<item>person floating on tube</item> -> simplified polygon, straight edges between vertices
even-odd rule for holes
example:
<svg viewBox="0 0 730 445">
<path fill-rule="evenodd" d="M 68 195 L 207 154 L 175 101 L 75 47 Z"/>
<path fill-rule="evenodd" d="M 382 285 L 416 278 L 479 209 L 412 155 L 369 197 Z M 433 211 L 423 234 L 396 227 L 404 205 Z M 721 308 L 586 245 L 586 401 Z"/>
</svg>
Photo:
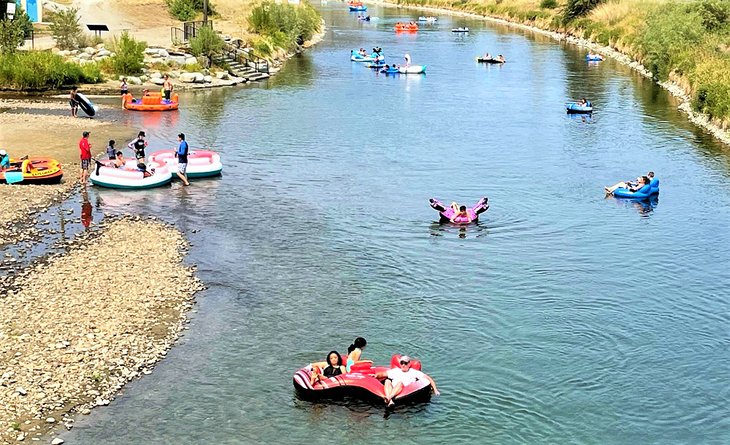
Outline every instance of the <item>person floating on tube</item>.
<svg viewBox="0 0 730 445">
<path fill-rule="evenodd" d="M 421 379 L 425 379 L 429 381 L 435 396 L 440 395 L 435 382 L 432 378 L 420 371 L 411 368 L 411 360 L 409 356 L 401 356 L 399 362 L 399 368 L 394 368 L 386 371 L 382 371 L 372 375 L 379 379 L 386 378 L 385 385 L 385 396 L 383 399 L 387 406 L 390 407 L 394 405 L 393 399 L 407 386 Z"/>
</svg>

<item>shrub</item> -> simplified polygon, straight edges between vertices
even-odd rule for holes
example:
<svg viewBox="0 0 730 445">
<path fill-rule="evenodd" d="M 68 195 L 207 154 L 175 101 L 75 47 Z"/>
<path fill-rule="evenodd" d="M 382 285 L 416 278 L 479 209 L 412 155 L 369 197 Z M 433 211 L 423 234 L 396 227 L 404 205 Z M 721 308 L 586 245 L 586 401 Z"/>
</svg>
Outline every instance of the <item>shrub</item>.
<svg viewBox="0 0 730 445">
<path fill-rule="evenodd" d="M 166 0 L 169 13 L 178 20 L 183 21 L 190 21 L 194 19 L 199 12 L 203 12 L 204 6 L 204 0 Z M 207 9 L 209 15 L 213 15 L 216 13 L 213 5 L 209 0 Z"/>
<path fill-rule="evenodd" d="M 307 3 L 303 2 L 298 5 L 282 4 L 277 4 L 269 0 L 266 0 L 262 3 L 254 7 L 249 17 L 249 22 L 253 31 L 269 38 L 271 43 L 276 46 L 289 50 L 296 44 L 309 39 L 319 30 L 321 19 L 319 13 Z"/>
<path fill-rule="evenodd" d="M 55 40 L 61 49 L 71 49 L 75 47 L 81 35 L 81 28 L 79 24 L 78 9 L 74 8 L 70 8 L 64 11 L 59 11 L 54 14 L 53 21 L 49 27 Z"/>
<path fill-rule="evenodd" d="M 691 11 L 687 5 L 670 3 L 660 7 L 648 15 L 646 25 L 639 38 L 639 43 L 645 58 L 644 65 L 659 79 L 666 80 L 671 71 L 676 70 L 681 74 L 689 71 L 695 62 L 694 47 L 702 41 L 705 31 L 702 18 L 696 11 Z"/>
<path fill-rule="evenodd" d="M 15 52 L 19 46 L 23 44 L 23 29 L 13 21 L 6 19 L 0 20 L 0 53 L 5 54 L 11 54 Z"/>
<path fill-rule="evenodd" d="M 111 41 L 111 50 L 116 54 L 110 60 L 110 64 L 113 71 L 118 74 L 127 75 L 136 75 L 142 73 L 144 57 L 144 51 L 146 47 L 146 42 L 138 41 L 129 35 L 128 31 L 124 31 L 119 38 L 114 37 Z"/>
<path fill-rule="evenodd" d="M 540 4 L 540 8 L 549 9 L 553 9 L 557 7 L 558 5 L 557 0 L 541 0 Z"/>
<path fill-rule="evenodd" d="M 568 0 L 567 4 L 564 11 L 564 19 L 566 22 L 585 15 L 603 1 L 601 0 Z"/>
<path fill-rule="evenodd" d="M 202 26 L 199 30 L 196 36 L 190 39 L 190 49 L 193 56 L 204 56 L 209 57 L 222 50 L 224 46 L 224 42 L 220 36 L 209 26 Z"/>
<path fill-rule="evenodd" d="M 704 0 L 697 3 L 693 8 L 697 11 L 701 18 L 704 26 L 708 31 L 716 31 L 721 29 L 730 23 L 730 3 L 726 0 Z"/>
<path fill-rule="evenodd" d="M 46 51 L 31 51 L 14 54 L 0 55 L 0 84 L 7 88 L 17 90 L 35 90 L 54 89 L 62 86 L 83 83 L 95 83 L 103 81 L 98 64 L 90 63 L 82 66 L 71 62 L 67 62 L 61 57 Z"/>
</svg>

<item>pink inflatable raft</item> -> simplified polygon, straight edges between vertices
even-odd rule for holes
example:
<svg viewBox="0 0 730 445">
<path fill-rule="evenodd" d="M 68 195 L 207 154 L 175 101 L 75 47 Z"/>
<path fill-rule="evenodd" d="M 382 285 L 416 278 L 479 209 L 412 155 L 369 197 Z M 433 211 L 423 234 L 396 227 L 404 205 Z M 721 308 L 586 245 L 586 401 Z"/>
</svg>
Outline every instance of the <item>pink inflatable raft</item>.
<svg viewBox="0 0 730 445">
<path fill-rule="evenodd" d="M 188 178 L 196 178 L 216 176 L 221 174 L 222 168 L 220 157 L 217 153 L 207 150 L 190 150 L 188 154 L 188 165 L 186 171 Z M 167 165 L 173 174 L 177 171 L 178 160 L 174 155 L 176 150 L 164 150 L 153 153 L 149 156 L 150 161 Z"/>
<path fill-rule="evenodd" d="M 293 377 L 293 383 L 299 397 L 309 400 L 328 398 L 340 398 L 344 396 L 351 396 L 382 401 L 385 396 L 383 381 L 377 379 L 371 375 L 397 367 L 401 355 L 397 354 L 392 356 L 390 367 L 374 366 L 368 363 L 363 363 L 353 366 L 349 373 L 329 378 L 323 378 L 313 385 L 309 383 L 312 372 L 311 365 L 297 371 Z M 402 392 L 393 399 L 396 404 L 415 403 L 430 400 L 432 390 L 429 381 L 425 379 L 421 379 L 403 388 Z M 411 360 L 413 369 L 421 370 L 421 363 L 417 360 Z"/>
<path fill-rule="evenodd" d="M 430 205 L 433 209 L 438 211 L 440 216 L 440 223 L 451 223 L 451 219 L 455 216 L 456 213 L 453 208 L 447 206 L 437 199 L 432 198 L 429 199 Z M 477 222 L 480 214 L 485 212 L 489 209 L 488 198 L 483 196 L 475 205 L 470 208 L 467 208 L 467 212 L 472 222 Z M 465 217 L 458 217 L 453 223 L 456 224 L 468 224 L 469 222 Z"/>
<path fill-rule="evenodd" d="M 91 182 L 96 186 L 120 189 L 144 189 L 162 186 L 171 183 L 171 173 L 168 167 L 165 163 L 149 162 L 145 165 L 146 172 L 137 167 L 137 162 L 133 159 L 128 159 L 123 168 L 114 168 L 112 160 L 98 161 L 95 168 L 90 176 Z"/>
</svg>

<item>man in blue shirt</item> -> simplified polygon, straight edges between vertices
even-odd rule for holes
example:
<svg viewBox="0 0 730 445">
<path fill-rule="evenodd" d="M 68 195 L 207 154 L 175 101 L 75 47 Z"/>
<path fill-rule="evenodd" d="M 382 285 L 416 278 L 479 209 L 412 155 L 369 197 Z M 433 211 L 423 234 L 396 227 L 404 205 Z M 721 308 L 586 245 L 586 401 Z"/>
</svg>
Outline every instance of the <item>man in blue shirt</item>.
<svg viewBox="0 0 730 445">
<path fill-rule="evenodd" d="M 9 168 L 10 166 L 10 158 L 6 151 L 4 150 L 0 150 L 0 170 L 4 170 Z"/>
<path fill-rule="evenodd" d="M 177 158 L 178 162 L 177 176 L 182 180 L 185 186 L 189 186 L 189 182 L 187 178 L 186 171 L 188 160 L 188 156 L 189 148 L 187 143 L 185 140 L 185 136 L 182 132 L 178 136 L 179 146 L 175 154 Z"/>
</svg>

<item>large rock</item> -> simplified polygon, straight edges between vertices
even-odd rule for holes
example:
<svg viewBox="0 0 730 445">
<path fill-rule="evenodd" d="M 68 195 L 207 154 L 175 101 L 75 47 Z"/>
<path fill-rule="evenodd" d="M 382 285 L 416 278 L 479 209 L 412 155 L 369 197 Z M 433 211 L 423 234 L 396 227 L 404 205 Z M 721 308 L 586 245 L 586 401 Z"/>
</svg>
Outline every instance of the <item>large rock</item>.
<svg viewBox="0 0 730 445">
<path fill-rule="evenodd" d="M 185 60 L 184 64 L 186 65 L 190 65 L 197 64 L 198 62 L 197 58 L 192 56 L 190 57 L 186 57 Z"/>
<path fill-rule="evenodd" d="M 164 49 L 160 49 L 158 52 L 159 56 L 162 57 L 169 57 L 169 53 Z"/>
<path fill-rule="evenodd" d="M 101 61 L 110 57 L 107 55 L 96 55 L 98 56 L 94 56 L 93 59 L 95 61 Z"/>
<path fill-rule="evenodd" d="M 92 58 L 92 55 L 84 52 L 84 53 L 79 54 L 78 57 L 79 60 L 88 60 Z"/>
<path fill-rule="evenodd" d="M 159 72 L 154 72 L 149 74 L 151 79 L 162 78 L 162 74 Z"/>
<path fill-rule="evenodd" d="M 111 52 L 103 48 L 102 48 L 95 54 L 98 56 L 111 56 Z"/>
<path fill-rule="evenodd" d="M 229 79 L 229 75 L 227 72 L 219 71 L 220 72 L 216 72 L 216 78 L 221 80 L 225 80 Z"/>
<path fill-rule="evenodd" d="M 201 73 L 193 72 L 185 72 L 187 73 L 182 73 L 179 78 L 180 81 L 186 83 L 198 83 L 203 82 L 205 76 Z"/>
<path fill-rule="evenodd" d="M 205 75 L 203 79 L 204 83 L 212 83 L 213 79 L 213 77 L 209 75 Z"/>
<path fill-rule="evenodd" d="M 149 48 L 149 47 L 144 50 L 144 53 L 150 55 L 154 54 L 158 54 L 159 49 L 157 48 Z"/>
<path fill-rule="evenodd" d="M 141 79 L 139 77 L 133 76 L 128 76 L 127 79 L 128 84 L 133 85 L 141 85 L 142 83 Z"/>
<path fill-rule="evenodd" d="M 150 81 L 155 84 L 158 85 L 163 85 L 164 83 L 164 79 L 157 77 L 159 78 L 151 78 Z"/>
<path fill-rule="evenodd" d="M 71 53 L 70 51 L 66 50 L 60 50 L 62 51 L 58 51 L 57 54 L 62 57 L 66 57 L 70 55 Z"/>
<path fill-rule="evenodd" d="M 92 55 L 96 54 L 97 50 L 95 48 L 91 47 L 87 47 L 83 49 L 83 51 L 84 53 Z"/>
</svg>

